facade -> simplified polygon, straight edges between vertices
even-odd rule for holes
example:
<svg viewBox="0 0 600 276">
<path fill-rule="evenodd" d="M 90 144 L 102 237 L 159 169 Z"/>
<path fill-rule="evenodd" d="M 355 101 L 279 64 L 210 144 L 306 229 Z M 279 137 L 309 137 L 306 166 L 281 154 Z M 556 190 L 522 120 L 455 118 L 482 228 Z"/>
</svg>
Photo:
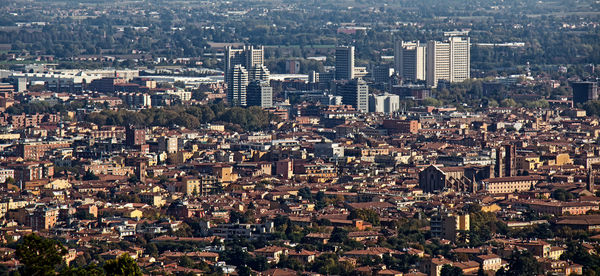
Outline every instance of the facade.
<svg viewBox="0 0 600 276">
<path fill-rule="evenodd" d="M 0 183 L 5 183 L 7 179 L 12 178 L 14 179 L 14 170 L 10 169 L 0 169 Z"/>
<path fill-rule="evenodd" d="M 25 182 L 52 178 L 54 175 L 54 167 L 53 163 L 49 162 L 29 162 L 23 163 L 10 164 L 9 168 L 14 171 L 13 175 L 16 182 L 21 184 Z"/>
<path fill-rule="evenodd" d="M 46 230 L 52 228 L 57 223 L 59 212 L 58 208 L 51 208 L 44 205 L 38 205 L 34 210 L 29 216 L 29 225 L 32 229 L 37 231 L 42 230 Z"/>
<path fill-rule="evenodd" d="M 17 155 L 21 157 L 26 160 L 41 160 L 45 155 L 47 153 L 53 150 L 63 148 L 67 148 L 71 146 L 70 142 L 58 141 L 51 141 L 47 142 L 36 142 L 17 144 Z"/>
<path fill-rule="evenodd" d="M 338 143 L 318 143 L 314 144 L 314 150 L 315 156 L 320 157 L 336 158 L 343 157 L 344 155 L 344 147 Z"/>
<path fill-rule="evenodd" d="M 275 231 L 273 222 L 268 222 L 263 224 L 243 224 L 239 223 L 221 224 L 213 228 L 210 228 L 210 232 L 212 235 L 227 239 L 231 239 L 235 237 L 240 238 L 245 238 L 250 240 L 254 240 L 258 238 L 268 236 Z"/>
<path fill-rule="evenodd" d="M 500 269 L 503 265 L 502 264 L 502 260 L 499 255 L 491 254 L 485 254 L 487 255 L 482 255 L 476 256 L 476 260 L 480 263 L 483 270 L 488 271 L 496 271 Z"/>
<path fill-rule="evenodd" d="M 351 80 L 355 78 L 355 56 L 354 58 L 355 46 L 338 46 L 335 51 L 335 80 Z"/>
<path fill-rule="evenodd" d="M 414 82 L 426 79 L 426 46 L 417 41 L 417 42 L 396 41 L 394 51 L 395 69 L 398 75 L 405 81 Z"/>
<path fill-rule="evenodd" d="M 257 80 L 250 83 L 247 88 L 247 106 L 257 106 L 265 108 L 269 108 L 273 107 L 273 97 L 272 93 L 273 89 L 268 83 L 264 81 Z"/>
<path fill-rule="evenodd" d="M 418 120 L 409 120 L 389 119 L 385 119 L 383 122 L 383 128 L 387 130 L 389 134 L 402 133 L 410 133 L 414 134 L 418 133 L 418 132 L 421 127 L 421 125 Z"/>
<path fill-rule="evenodd" d="M 248 78 L 249 82 L 259 80 L 257 81 L 261 81 L 268 82 L 270 79 L 270 72 L 266 66 L 262 65 L 256 65 L 252 67 L 248 70 L 249 77 L 248 75 Z"/>
<path fill-rule="evenodd" d="M 541 180 L 539 176 L 514 176 L 512 177 L 504 177 L 492 178 L 483 180 L 483 186 L 488 192 L 492 194 L 505 193 L 510 193 L 530 190 L 533 187 Z"/>
<path fill-rule="evenodd" d="M 161 152 L 172 153 L 176 153 L 178 150 L 178 138 L 176 137 L 168 137 L 162 136 L 158 138 L 158 143 L 159 151 Z"/>
<path fill-rule="evenodd" d="M 131 126 L 126 129 L 126 145 L 130 147 L 138 146 L 146 143 L 146 131 L 143 129 L 139 129 L 132 126 Z"/>
<path fill-rule="evenodd" d="M 431 165 L 419 172 L 419 187 L 425 192 L 429 193 L 440 192 L 446 190 L 451 190 L 459 192 L 474 193 L 479 190 L 479 184 L 476 182 L 490 177 L 491 166 L 479 166 L 457 167 L 438 167 L 434 165 Z"/>
<path fill-rule="evenodd" d="M 181 185 L 181 191 L 189 196 L 206 196 L 216 191 L 218 187 L 218 180 L 215 176 L 209 175 L 202 175 L 197 178 L 190 178 L 182 180 Z"/>
<path fill-rule="evenodd" d="M 247 69 L 257 66 L 263 65 L 264 61 L 264 47 L 244 46 L 243 48 L 237 49 L 230 47 L 225 47 L 224 70 L 226 74 L 237 65 L 240 65 Z"/>
<path fill-rule="evenodd" d="M 394 71 L 390 66 L 390 64 L 385 64 L 377 66 L 373 69 L 373 76 L 372 76 L 374 83 L 379 84 L 383 83 L 384 84 L 389 83 L 389 82 Z"/>
<path fill-rule="evenodd" d="M 591 211 L 598 211 L 600 208 L 597 204 L 593 203 L 579 202 L 533 202 L 528 205 L 531 210 L 535 211 L 540 213 L 551 214 L 558 216 L 569 215 L 584 215 Z"/>
<path fill-rule="evenodd" d="M 246 106 L 246 91 L 248 82 L 256 79 L 268 81 L 270 73 L 266 67 L 264 67 L 264 50 L 263 46 L 256 48 L 253 46 L 245 46 L 240 49 L 235 49 L 230 47 L 226 47 L 225 50 L 224 67 L 225 77 L 228 89 L 227 98 L 230 104 L 240 106 Z"/>
<path fill-rule="evenodd" d="M 300 72 L 300 61 L 298 60 L 287 60 L 286 63 L 286 73 L 291 74 L 299 74 Z"/>
<path fill-rule="evenodd" d="M 341 85 L 339 94 L 342 96 L 342 101 L 344 104 L 353 106 L 357 110 L 361 112 L 368 112 L 369 108 L 368 102 L 369 98 L 368 90 L 368 86 L 364 80 L 360 79 L 353 79 Z"/>
<path fill-rule="evenodd" d="M 235 65 L 231 70 L 231 71 L 228 75 L 228 102 L 233 105 L 242 106 L 246 106 L 247 102 L 247 88 L 249 79 L 249 75 L 247 70 L 243 66 L 239 65 Z"/>
<path fill-rule="evenodd" d="M 590 100 L 594 100 L 598 99 L 598 87 L 597 82 L 575 82 L 571 84 L 573 91 L 573 104 L 575 105 L 579 104 L 583 104 Z"/>
<path fill-rule="evenodd" d="M 442 42 L 438 41 L 429 41 L 427 45 L 426 64 L 426 77 L 428 86 L 436 87 L 440 80 L 451 82 L 461 82 L 469 78 L 470 78 L 470 38 L 466 36 L 451 36 L 447 38 L 447 40 Z"/>
<path fill-rule="evenodd" d="M 497 177 L 507 177 L 516 176 L 517 161 L 516 151 L 516 147 L 512 144 L 508 145 L 505 145 L 496 149 L 496 165 L 495 169 Z"/>
<path fill-rule="evenodd" d="M 129 106 L 140 107 L 144 107 L 148 108 L 152 106 L 152 100 L 151 95 L 146 93 L 126 92 L 119 92 L 115 94 L 125 105 Z"/>
<path fill-rule="evenodd" d="M 462 231 L 470 231 L 470 218 L 469 214 L 460 214 L 444 213 L 439 215 L 432 217 L 430 223 L 431 233 L 432 237 L 443 238 L 451 241 L 455 241 Z"/>
<path fill-rule="evenodd" d="M 399 111 L 400 100 L 400 96 L 386 93 L 382 95 L 369 95 L 369 112 L 372 112 L 390 114 Z"/>
</svg>

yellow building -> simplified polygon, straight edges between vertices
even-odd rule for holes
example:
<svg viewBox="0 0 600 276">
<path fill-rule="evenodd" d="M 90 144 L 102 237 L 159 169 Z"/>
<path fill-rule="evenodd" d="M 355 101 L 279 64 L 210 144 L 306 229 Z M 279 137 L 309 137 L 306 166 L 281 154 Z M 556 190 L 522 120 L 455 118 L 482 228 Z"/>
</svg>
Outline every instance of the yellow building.
<svg viewBox="0 0 600 276">
<path fill-rule="evenodd" d="M 531 156 L 517 156 L 516 159 L 516 164 L 517 170 L 521 170 L 528 171 L 535 170 L 540 167 L 542 163 L 539 156 L 533 156 L 529 155 Z"/>
<path fill-rule="evenodd" d="M 502 177 L 486 179 L 482 180 L 484 188 L 488 192 L 492 194 L 506 193 L 510 193 L 530 190 L 532 186 L 533 188 L 542 178 L 539 176 L 515 176 L 511 177 Z"/>
<path fill-rule="evenodd" d="M 231 183 L 237 181 L 237 180 L 239 176 L 238 174 L 233 173 L 233 166 L 227 165 L 218 165 L 213 167 L 213 175 L 216 176 L 219 182 L 225 184 Z"/>
<path fill-rule="evenodd" d="M 499 211 L 503 209 L 498 205 L 494 203 L 494 204 L 483 206 L 481 206 L 481 211 L 486 212 L 492 212 L 494 213 Z"/>
<path fill-rule="evenodd" d="M 205 196 L 214 192 L 218 187 L 218 180 L 215 176 L 209 175 L 204 175 L 198 178 L 186 178 L 181 181 L 181 192 L 182 192 L 189 196 L 193 195 L 196 196 Z"/>
<path fill-rule="evenodd" d="M 141 219 L 143 216 L 143 212 L 141 210 L 133 209 L 134 210 L 129 210 L 125 212 L 124 211 L 124 216 L 130 218 Z"/>
</svg>

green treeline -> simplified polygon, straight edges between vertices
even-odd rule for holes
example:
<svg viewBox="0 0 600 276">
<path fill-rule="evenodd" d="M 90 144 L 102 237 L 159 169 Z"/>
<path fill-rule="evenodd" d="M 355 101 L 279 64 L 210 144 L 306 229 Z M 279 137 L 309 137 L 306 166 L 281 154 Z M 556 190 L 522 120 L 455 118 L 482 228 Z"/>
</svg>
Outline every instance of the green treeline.
<svg viewBox="0 0 600 276">
<path fill-rule="evenodd" d="M 112 110 L 105 109 L 99 112 L 88 113 L 85 117 L 85 121 L 91 122 L 101 126 L 106 125 L 116 125 L 121 126 L 132 125 L 148 127 L 153 126 L 162 126 L 166 127 L 181 126 L 191 129 L 198 129 L 202 123 L 225 123 L 230 129 L 237 130 L 255 131 L 267 129 L 272 121 L 276 120 L 275 116 L 263 110 L 259 107 L 251 107 L 247 108 L 239 107 L 227 107 L 221 103 L 201 106 L 176 106 L 161 108 L 153 108 L 137 111 L 133 111 L 124 109 Z"/>
</svg>

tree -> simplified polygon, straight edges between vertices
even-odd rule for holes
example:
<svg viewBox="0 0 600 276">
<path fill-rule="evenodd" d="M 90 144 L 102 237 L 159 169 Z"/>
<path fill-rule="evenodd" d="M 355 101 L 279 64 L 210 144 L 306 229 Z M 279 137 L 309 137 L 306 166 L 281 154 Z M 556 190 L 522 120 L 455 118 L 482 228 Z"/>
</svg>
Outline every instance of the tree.
<svg viewBox="0 0 600 276">
<path fill-rule="evenodd" d="M 431 106 L 438 107 L 442 105 L 442 102 L 434 98 L 426 98 L 422 100 L 422 105 L 425 106 Z"/>
<path fill-rule="evenodd" d="M 350 212 L 348 219 L 360 219 L 364 221 L 366 221 L 376 226 L 380 224 L 380 220 L 379 215 L 378 213 L 371 209 L 355 209 Z"/>
<path fill-rule="evenodd" d="M 543 273 L 543 269 L 540 263 L 537 262 L 537 261 L 530 252 L 522 252 L 514 251 L 509 262 L 509 266 L 508 270 L 502 268 L 495 274 L 498 276 L 518 276 L 535 275 L 539 275 Z"/>
<path fill-rule="evenodd" d="M 22 275 L 56 275 L 56 268 L 63 263 L 63 256 L 68 252 L 61 244 L 54 240 L 41 237 L 35 234 L 31 234 L 24 237 L 17 247 L 16 252 L 16 258 L 24 265 L 18 269 Z"/>
<path fill-rule="evenodd" d="M 441 272 L 441 276 L 462 276 L 463 274 L 463 270 L 458 267 L 447 264 L 445 264 L 442 268 Z"/>
<path fill-rule="evenodd" d="M 86 267 L 82 267 L 76 268 L 72 267 L 68 267 L 60 271 L 59 276 L 103 276 L 105 275 L 103 270 L 94 264 L 93 264 Z"/>
<path fill-rule="evenodd" d="M 504 107 L 517 107 L 518 105 L 515 100 L 508 98 L 504 98 L 500 103 L 501 106 Z"/>
<path fill-rule="evenodd" d="M 574 198 L 573 194 L 563 189 L 556 189 L 551 195 L 552 198 L 561 201 L 569 201 Z"/>
<path fill-rule="evenodd" d="M 341 243 L 345 242 L 348 238 L 348 231 L 340 227 L 335 227 L 331 233 L 330 242 L 337 243 Z"/>
<path fill-rule="evenodd" d="M 130 257 L 127 252 L 116 259 L 107 261 L 103 267 L 105 271 L 107 276 L 141 276 L 142 274 L 140 267 L 137 264 L 134 259 Z"/>
<path fill-rule="evenodd" d="M 100 178 L 94 174 L 91 170 L 87 170 L 82 178 L 82 180 L 87 180 L 85 181 L 94 180 L 99 180 Z"/>
</svg>

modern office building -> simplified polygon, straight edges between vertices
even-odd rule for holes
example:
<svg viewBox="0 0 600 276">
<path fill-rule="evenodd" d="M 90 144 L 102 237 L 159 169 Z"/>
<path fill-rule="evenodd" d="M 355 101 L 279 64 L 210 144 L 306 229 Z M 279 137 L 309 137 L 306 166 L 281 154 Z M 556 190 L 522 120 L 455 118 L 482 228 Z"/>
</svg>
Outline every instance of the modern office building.
<svg viewBox="0 0 600 276">
<path fill-rule="evenodd" d="M 432 87 L 436 87 L 440 80 L 452 82 L 462 82 L 470 77 L 470 38 L 462 34 L 450 33 L 444 42 L 436 41 L 430 41 L 427 43 L 426 64 L 426 76 L 427 84 Z"/>
<path fill-rule="evenodd" d="M 337 46 L 335 53 L 335 80 L 350 80 L 355 78 L 355 61 L 354 57 L 355 47 L 353 46 Z"/>
<path fill-rule="evenodd" d="M 571 84 L 573 92 L 573 105 L 582 104 L 590 100 L 598 100 L 598 86 L 596 82 L 575 82 Z"/>
<path fill-rule="evenodd" d="M 339 95 L 341 95 L 343 104 L 351 105 L 357 110 L 361 112 L 368 112 L 369 105 L 368 100 L 369 100 L 368 85 L 364 80 L 360 79 L 354 79 L 342 84 L 339 88 Z"/>
<path fill-rule="evenodd" d="M 395 69 L 403 81 L 414 82 L 426 79 L 426 45 L 422 44 L 419 42 L 414 42 L 396 41 L 394 51 Z"/>
<path fill-rule="evenodd" d="M 259 106 L 263 108 L 269 108 L 273 106 L 272 101 L 273 97 L 272 88 L 268 82 L 257 80 L 250 82 L 247 88 L 247 106 Z"/>
</svg>

